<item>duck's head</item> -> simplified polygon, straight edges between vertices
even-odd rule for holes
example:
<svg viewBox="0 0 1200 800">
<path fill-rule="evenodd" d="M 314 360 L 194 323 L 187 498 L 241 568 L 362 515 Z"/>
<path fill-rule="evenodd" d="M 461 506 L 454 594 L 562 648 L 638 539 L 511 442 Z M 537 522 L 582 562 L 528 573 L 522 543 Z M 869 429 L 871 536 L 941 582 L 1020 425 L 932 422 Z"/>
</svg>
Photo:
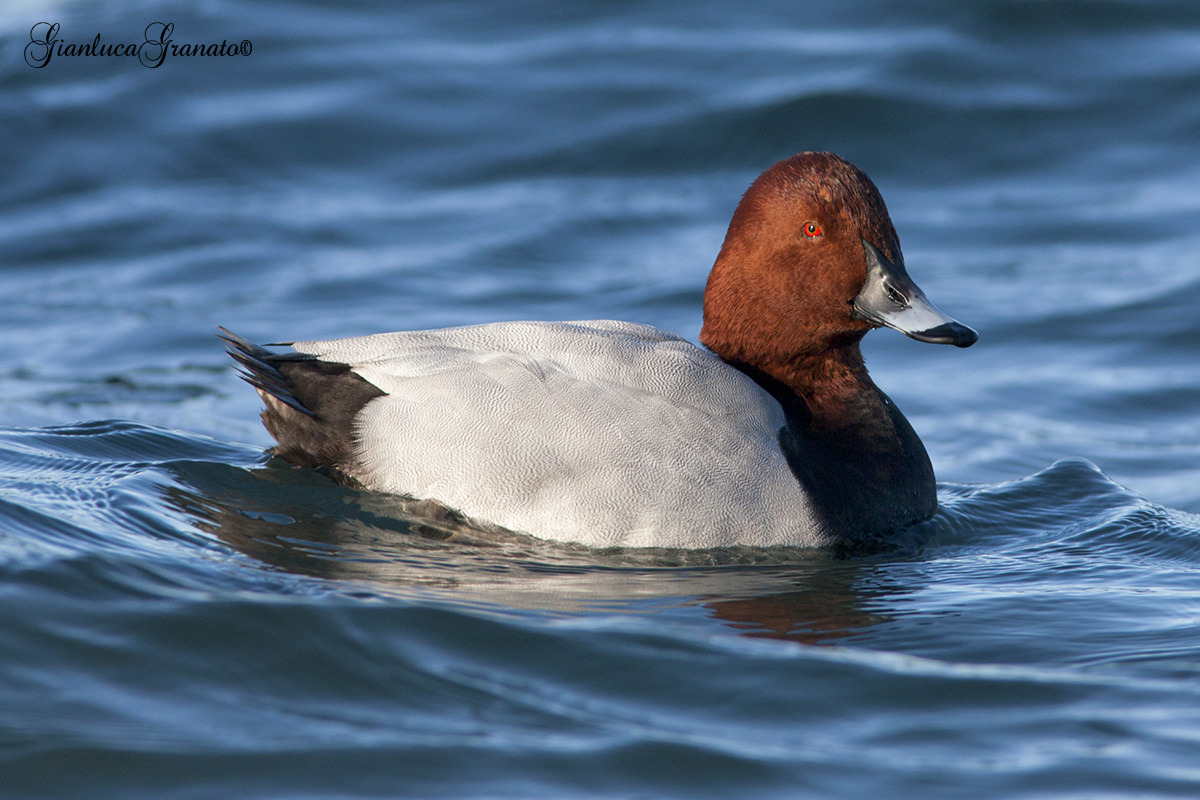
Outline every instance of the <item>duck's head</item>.
<svg viewBox="0 0 1200 800">
<path fill-rule="evenodd" d="M 787 370 L 786 366 L 852 347 L 856 351 L 863 334 L 884 325 L 921 341 L 967 347 L 978 339 L 976 332 L 937 310 L 906 272 L 897 236 L 880 193 L 864 172 L 835 154 L 809 151 L 780 161 L 761 174 L 746 191 L 733 216 L 705 292 L 702 342 L 717 354 L 774 373 Z"/>
</svg>

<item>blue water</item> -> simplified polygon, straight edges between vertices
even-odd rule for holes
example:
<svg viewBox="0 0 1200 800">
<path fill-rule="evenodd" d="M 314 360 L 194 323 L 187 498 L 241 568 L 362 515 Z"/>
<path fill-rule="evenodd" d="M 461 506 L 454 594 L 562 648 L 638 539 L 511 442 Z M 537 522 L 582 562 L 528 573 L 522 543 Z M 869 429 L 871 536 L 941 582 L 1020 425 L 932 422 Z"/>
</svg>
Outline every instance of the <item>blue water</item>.
<svg viewBox="0 0 1200 800">
<path fill-rule="evenodd" d="M 1200 797 L 1200 15 L 1194 2 L 955 2 L 723 3 L 358 2 L 331 7 L 292 0 L 106 3 L 29 0 L 0 8 L 0 798 L 1097 798 Z M 866 169 L 887 199 L 913 275 L 936 304 L 982 333 L 972 350 L 939 349 L 881 330 L 865 340 L 868 367 L 925 440 L 940 480 L 940 513 L 872 556 L 801 551 L 601 552 L 522 539 L 455 535 L 392 498 L 349 490 L 266 459 L 255 394 L 235 377 L 213 332 L 218 323 L 263 342 L 503 320 L 619 317 L 697 336 L 704 281 L 740 192 L 771 162 L 804 149 L 833 149 Z M 252 41 L 250 56 L 168 59 L 154 70 L 122 57 L 61 57 L 32 70 L 22 56 L 37 21 L 59 22 L 66 42 L 140 42 L 150 22 L 172 22 L 179 42 Z"/>
</svg>

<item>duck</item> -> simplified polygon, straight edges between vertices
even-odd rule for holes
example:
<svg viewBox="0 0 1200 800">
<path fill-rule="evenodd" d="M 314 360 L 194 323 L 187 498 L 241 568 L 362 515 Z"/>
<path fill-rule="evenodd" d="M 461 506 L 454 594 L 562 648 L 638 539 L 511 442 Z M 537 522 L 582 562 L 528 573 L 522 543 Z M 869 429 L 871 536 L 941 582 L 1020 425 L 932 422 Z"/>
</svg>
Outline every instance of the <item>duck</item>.
<svg viewBox="0 0 1200 800">
<path fill-rule="evenodd" d="M 418 500 L 507 531 L 591 547 L 639 548 L 818 547 L 872 541 L 930 518 L 937 509 L 937 485 L 928 453 L 908 420 L 868 375 L 859 343 L 874 328 L 889 327 L 919 341 L 968 347 L 979 334 L 938 310 L 909 276 L 894 227 L 879 190 L 864 171 L 832 152 L 804 152 L 773 164 L 753 181 L 737 205 L 705 287 L 700 345 L 648 325 L 609 320 L 510 322 L 259 345 L 220 327 L 229 355 L 263 400 L 262 422 L 277 444 L 269 452 L 299 467 L 317 469 L 338 483 Z"/>
</svg>

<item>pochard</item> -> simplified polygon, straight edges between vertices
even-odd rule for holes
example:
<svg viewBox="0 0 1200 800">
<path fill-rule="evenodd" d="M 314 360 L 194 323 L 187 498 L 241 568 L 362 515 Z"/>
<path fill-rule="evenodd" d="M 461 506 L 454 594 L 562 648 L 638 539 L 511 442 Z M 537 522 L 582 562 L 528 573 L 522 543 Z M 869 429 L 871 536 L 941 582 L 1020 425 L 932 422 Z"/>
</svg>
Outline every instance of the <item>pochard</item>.
<svg viewBox="0 0 1200 800">
<path fill-rule="evenodd" d="M 703 548 L 730 546 L 818 546 L 867 540 L 931 517 L 937 505 L 934 471 L 923 444 L 900 411 L 869 377 L 858 345 L 868 331 L 885 325 L 920 341 L 967 347 L 978 334 L 934 308 L 907 273 L 894 227 L 877 188 L 862 170 L 832 153 L 806 152 L 776 163 L 754 180 L 737 207 L 706 284 L 700 346 L 653 327 L 621 321 L 513 322 L 288 343 L 293 352 L 275 353 L 222 329 L 230 353 L 266 403 L 261 419 L 277 443 L 272 453 L 346 484 L 431 501 L 476 520 L 537 537 L 596 546 Z"/>
</svg>

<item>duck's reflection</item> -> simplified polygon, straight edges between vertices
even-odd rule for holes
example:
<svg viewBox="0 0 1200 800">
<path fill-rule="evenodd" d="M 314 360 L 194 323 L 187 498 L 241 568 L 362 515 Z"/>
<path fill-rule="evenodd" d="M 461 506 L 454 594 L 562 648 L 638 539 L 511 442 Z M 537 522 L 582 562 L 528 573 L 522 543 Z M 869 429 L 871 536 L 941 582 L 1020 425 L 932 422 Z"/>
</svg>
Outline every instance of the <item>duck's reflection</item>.
<svg viewBox="0 0 1200 800">
<path fill-rule="evenodd" d="M 872 590 L 863 588 L 862 570 L 870 564 L 812 550 L 733 548 L 706 551 L 600 550 L 544 541 L 476 525 L 435 506 L 336 486 L 307 471 L 268 467 L 250 472 L 231 470 L 220 480 L 190 474 L 184 483 L 204 490 L 166 487 L 169 502 L 195 525 L 270 568 L 317 578 L 369 584 L 368 591 L 391 595 L 437 597 L 454 602 L 571 614 L 604 611 L 626 613 L 675 613 L 692 608 L 749 636 L 782 638 L 811 644 L 837 641 L 859 634 L 887 617 L 870 611 Z"/>
</svg>

